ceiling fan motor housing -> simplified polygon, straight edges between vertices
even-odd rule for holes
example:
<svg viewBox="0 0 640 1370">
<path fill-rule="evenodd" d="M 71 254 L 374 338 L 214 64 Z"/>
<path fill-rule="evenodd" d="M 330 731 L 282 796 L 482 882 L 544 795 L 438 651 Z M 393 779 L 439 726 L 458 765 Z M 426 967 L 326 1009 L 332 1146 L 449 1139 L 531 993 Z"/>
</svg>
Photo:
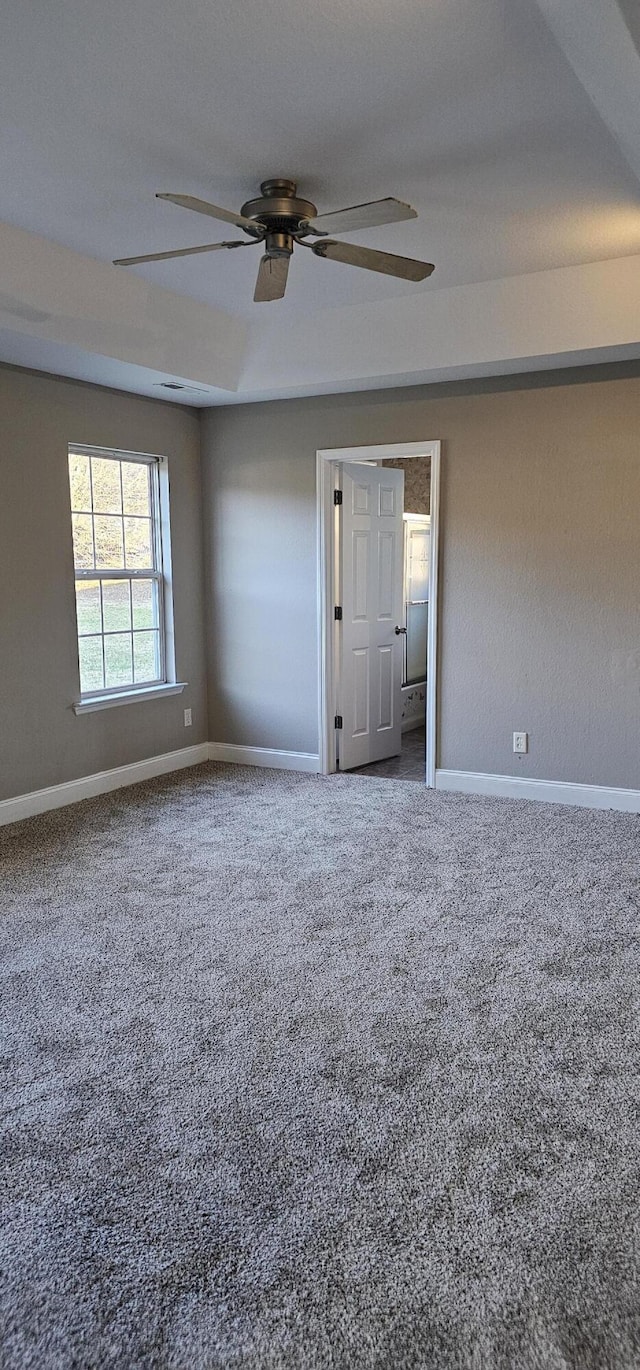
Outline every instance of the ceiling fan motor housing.
<svg viewBox="0 0 640 1370">
<path fill-rule="evenodd" d="M 242 216 L 253 219 L 267 229 L 265 249 L 268 256 L 290 256 L 293 251 L 293 235 L 298 231 L 300 223 L 304 220 L 315 217 L 317 210 L 313 203 L 297 197 L 297 184 L 287 179 L 279 178 L 261 182 L 261 197 L 246 202 L 241 209 Z"/>
</svg>

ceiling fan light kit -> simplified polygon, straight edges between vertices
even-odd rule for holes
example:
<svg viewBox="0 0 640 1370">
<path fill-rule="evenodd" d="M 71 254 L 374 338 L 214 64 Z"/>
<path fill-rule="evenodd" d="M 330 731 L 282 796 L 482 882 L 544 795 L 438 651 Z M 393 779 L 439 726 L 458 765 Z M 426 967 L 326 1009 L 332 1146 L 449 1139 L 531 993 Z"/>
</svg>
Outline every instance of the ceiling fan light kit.
<svg viewBox="0 0 640 1370">
<path fill-rule="evenodd" d="M 158 192 L 157 198 L 236 226 L 246 233 L 247 238 L 164 252 L 117 259 L 114 265 L 131 265 L 259 244 L 264 247 L 254 295 L 254 302 L 271 302 L 283 297 L 286 289 L 289 265 L 296 244 L 310 248 L 316 256 L 411 281 L 420 281 L 430 276 L 434 269 L 433 264 L 352 244 L 334 241 L 330 234 L 364 229 L 418 217 L 411 206 L 392 197 L 319 215 L 313 203 L 297 196 L 297 183 L 283 177 L 262 181 L 260 196 L 245 203 L 238 214 L 192 196 Z"/>
</svg>

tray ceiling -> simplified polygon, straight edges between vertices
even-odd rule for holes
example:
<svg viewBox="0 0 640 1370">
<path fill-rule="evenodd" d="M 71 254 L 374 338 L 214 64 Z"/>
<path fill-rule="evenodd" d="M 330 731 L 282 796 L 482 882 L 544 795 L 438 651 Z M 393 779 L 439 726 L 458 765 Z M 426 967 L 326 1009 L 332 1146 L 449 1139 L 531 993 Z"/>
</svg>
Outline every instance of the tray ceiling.
<svg viewBox="0 0 640 1370">
<path fill-rule="evenodd" d="M 212 222 L 154 199 L 157 189 L 191 193 L 237 209 L 265 176 L 288 175 L 323 210 L 391 194 L 410 201 L 420 213 L 418 220 L 351 235 L 354 242 L 435 261 L 435 276 L 417 287 L 295 252 L 286 300 L 260 307 L 251 303 L 258 251 L 197 257 L 130 269 L 146 290 L 146 310 L 157 292 L 184 297 L 181 327 L 190 328 L 189 303 L 210 308 L 212 329 L 223 330 L 229 318 L 242 330 L 251 389 L 243 385 L 240 354 L 233 383 L 211 375 L 211 387 L 255 396 L 270 386 L 255 360 L 292 329 L 340 332 L 340 315 L 350 340 L 349 312 L 371 308 L 401 327 L 403 306 L 415 327 L 416 301 L 427 326 L 433 294 L 640 254 L 640 191 L 628 128 L 640 65 L 625 11 L 610 0 L 442 0 L 326 0 L 322 7 L 297 0 L 250 0 L 231 6 L 213 6 L 206 0 L 140 0 L 133 6 L 120 0 L 98 9 L 81 0 L 6 1 L 0 68 L 0 215 L 5 223 L 94 261 L 106 272 L 113 256 L 165 250 L 212 241 Z M 77 347 L 73 333 L 62 336 L 3 308 L 3 300 L 23 300 L 22 312 L 63 314 L 60 300 L 45 310 L 0 268 L 0 328 L 54 345 Z M 146 366 L 144 345 L 135 359 L 119 356 L 113 325 L 105 356 Z M 321 368 L 304 385 L 331 383 Z M 608 62 L 603 30 L 615 50 L 615 70 Z M 15 360 L 4 334 L 0 355 Z M 100 355 L 98 336 L 86 352 Z"/>
</svg>

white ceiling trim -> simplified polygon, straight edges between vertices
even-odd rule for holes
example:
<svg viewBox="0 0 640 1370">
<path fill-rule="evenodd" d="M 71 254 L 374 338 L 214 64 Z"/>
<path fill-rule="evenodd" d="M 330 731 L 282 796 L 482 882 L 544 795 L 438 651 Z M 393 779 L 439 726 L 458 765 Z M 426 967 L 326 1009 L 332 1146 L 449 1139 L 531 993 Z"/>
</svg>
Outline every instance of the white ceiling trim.
<svg viewBox="0 0 640 1370">
<path fill-rule="evenodd" d="M 598 352 L 601 361 L 609 349 L 640 345 L 640 255 L 441 290 L 423 296 L 318 312 L 312 320 L 292 320 L 284 336 L 275 323 L 252 333 L 236 399 L 257 398 L 260 393 L 285 394 L 361 382 L 366 378 L 386 377 L 386 384 L 405 383 L 405 376 L 424 374 L 433 379 L 468 374 L 468 367 L 499 370 L 506 364 L 544 357 L 561 359 L 566 354 Z"/>
<path fill-rule="evenodd" d="M 232 391 L 236 390 L 247 339 L 247 325 L 242 321 L 201 302 L 162 289 L 110 265 L 82 255 L 39 236 L 7 224 L 0 224 L 0 328 L 71 348 L 147 368 L 166 375 L 184 377 L 198 383 Z"/>
<path fill-rule="evenodd" d="M 168 292 L 21 230 L 0 224 L 0 253 L 4 265 L 0 298 L 0 359 L 197 405 L 245 402 L 304 394 L 337 392 L 572 364 L 577 359 L 597 361 L 640 355 L 640 255 L 454 287 L 362 305 L 316 311 L 314 316 L 291 318 L 283 330 L 275 312 L 251 326 L 207 305 Z M 199 387 L 198 393 L 160 391 L 160 381 L 176 378 Z"/>
</svg>

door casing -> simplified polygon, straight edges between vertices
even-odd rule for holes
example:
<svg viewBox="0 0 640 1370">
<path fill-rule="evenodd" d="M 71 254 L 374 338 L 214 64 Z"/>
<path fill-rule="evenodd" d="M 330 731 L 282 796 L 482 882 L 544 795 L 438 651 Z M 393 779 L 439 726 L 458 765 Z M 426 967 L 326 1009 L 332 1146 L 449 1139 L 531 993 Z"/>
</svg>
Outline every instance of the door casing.
<svg viewBox="0 0 640 1370">
<path fill-rule="evenodd" d="M 337 710 L 338 688 L 337 626 L 334 617 L 338 579 L 338 553 L 334 491 L 338 486 L 338 463 L 376 462 L 386 459 L 431 456 L 430 504 L 431 518 L 429 614 L 427 647 L 426 748 L 426 785 L 435 789 L 437 733 L 437 642 L 440 478 L 441 441 L 416 442 L 317 450 L 317 588 L 319 757 L 321 774 L 330 774 L 337 770 L 335 717 Z"/>
</svg>

